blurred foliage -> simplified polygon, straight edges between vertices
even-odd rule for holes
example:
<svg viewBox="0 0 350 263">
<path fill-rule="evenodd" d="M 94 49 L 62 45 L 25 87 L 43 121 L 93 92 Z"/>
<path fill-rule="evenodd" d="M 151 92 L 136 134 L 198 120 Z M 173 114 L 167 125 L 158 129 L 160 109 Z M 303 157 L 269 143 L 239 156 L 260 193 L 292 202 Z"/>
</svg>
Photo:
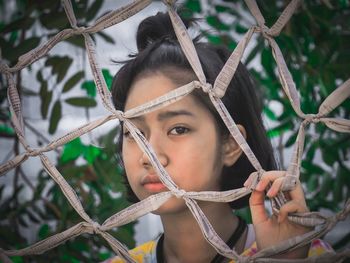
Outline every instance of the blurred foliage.
<svg viewBox="0 0 350 263">
<path fill-rule="evenodd" d="M 332 91 L 349 77 L 350 59 L 350 9 L 348 0 L 320 1 L 305 1 L 276 39 L 284 55 L 301 97 L 302 109 L 305 113 L 316 113 L 319 105 Z M 14 171 L 12 193 L 5 196 L 5 185 L 0 185 L 0 247 L 7 249 L 19 249 L 29 245 L 25 233 L 36 230 L 36 240 L 40 240 L 68 228 L 82 220 L 69 204 L 59 188 L 44 170 L 40 170 L 35 181 L 30 181 L 24 170 L 20 167 Z M 19 91 L 23 102 L 27 98 L 37 97 L 38 101 L 37 110 L 39 118 L 48 120 L 48 134 L 56 134 L 65 108 L 84 109 L 88 119 L 89 113 L 97 104 L 95 83 L 91 80 L 87 80 L 83 69 L 75 68 L 77 50 L 84 51 L 84 41 L 80 35 L 64 40 L 69 47 L 66 54 L 51 52 L 27 69 L 35 78 L 34 83 L 22 82 L 22 71 L 16 76 Z M 57 159 L 57 168 L 76 191 L 86 211 L 95 221 L 102 222 L 113 213 L 119 211 L 128 205 L 123 195 L 117 194 L 123 191 L 121 172 L 114 155 L 115 149 L 114 139 L 117 129 L 98 139 L 101 148 L 85 144 L 79 138 L 64 146 Z M 349 196 L 349 158 L 350 144 L 349 135 L 335 132 L 318 123 L 308 128 L 302 165 L 301 181 L 305 183 L 308 201 L 311 211 L 326 208 L 336 212 Z M 41 1 L 28 1 L 24 0 L 10 1 L 0 0 L 0 42 L 2 58 L 12 67 L 16 64 L 19 57 L 70 25 L 59 0 Z M 290 150 L 294 143 L 300 122 L 293 111 L 288 100 L 281 90 L 275 62 L 270 49 L 262 37 L 257 36 L 246 52 L 244 61 L 266 94 L 264 114 L 274 124 L 267 134 L 280 142 L 277 148 L 282 165 L 288 164 L 288 160 L 284 160 L 285 150 Z M 224 44 L 233 50 L 248 28 L 255 23 L 242 1 L 217 1 L 208 6 L 202 6 L 206 1 L 188 0 L 183 2 L 187 10 L 187 15 L 205 17 L 204 23 L 209 30 L 202 31 L 206 38 L 214 44 Z M 82 235 L 39 256 L 23 257 L 13 257 L 13 262 L 96 262 L 112 256 L 111 250 L 104 240 L 95 235 Z M 20 149 L 11 124 L 6 96 L 7 90 L 5 79 L 0 74 L 0 139 L 14 141 L 14 149 L 8 149 L 13 155 L 18 153 Z M 90 1 L 72 1 L 79 25 L 87 25 L 96 19 L 104 0 Z M 288 1 L 258 1 L 268 27 L 275 23 Z M 111 231 L 114 236 L 130 247 L 134 245 L 133 228 L 131 224 Z M 349 119 L 350 101 L 347 100 L 329 115 Z M 113 38 L 102 31 L 93 35 L 108 43 L 114 44 Z M 333 247 L 340 248 L 349 242 L 350 238 L 349 233 Z M 108 70 L 102 70 L 106 81 L 110 86 L 112 77 Z M 44 136 L 37 133 L 38 145 L 46 143 Z M 249 221 L 249 211 L 243 210 L 238 212 Z M 277 111 L 271 104 L 280 106 L 281 110 Z M 36 130 L 25 121 L 26 128 Z M 261 69 L 255 67 L 256 62 L 262 65 Z"/>
<path fill-rule="evenodd" d="M 35 120 L 48 120 L 47 132 L 52 135 L 57 135 L 58 128 L 68 106 L 77 111 L 81 108 L 89 120 L 89 112 L 97 106 L 96 87 L 92 79 L 87 79 L 85 72 L 86 63 L 80 67 L 76 65 L 77 55 L 85 56 L 85 48 L 82 36 L 77 36 L 63 41 L 61 51 L 53 49 L 46 56 L 15 75 L 19 92 L 22 99 L 26 128 L 36 135 L 39 147 L 48 141 L 35 124 Z M 29 175 L 21 166 L 11 172 L 11 184 L 14 190 L 9 194 L 5 194 L 5 185 L 0 185 L 0 247 L 4 249 L 19 249 L 29 246 L 27 235 L 38 241 L 63 231 L 83 220 L 80 217 L 68 202 L 59 187 L 41 167 L 37 176 Z M 120 166 L 115 157 L 116 146 L 114 140 L 118 129 L 114 129 L 97 139 L 99 147 L 84 143 L 78 138 L 58 150 L 56 167 L 76 192 L 89 216 L 94 220 L 101 223 L 110 216 L 130 205 L 125 199 Z M 10 1 L 0 0 L 0 42 L 2 58 L 10 66 L 15 66 L 19 57 L 64 29 L 70 27 L 60 0 L 40 1 L 28 1 L 24 0 Z M 97 235 L 84 234 L 38 256 L 12 257 L 13 262 L 98 262 L 115 255 L 105 240 Z M 5 149 L 9 151 L 8 158 L 20 152 L 18 140 L 11 125 L 7 101 L 7 82 L 0 74 L 0 140 L 10 140 L 14 143 L 13 149 Z M 97 17 L 103 4 L 103 0 L 90 1 L 89 0 L 72 1 L 79 25 L 90 25 Z M 135 245 L 133 223 L 108 231 L 116 238 L 131 248 Z M 37 105 L 30 105 L 37 113 L 33 116 L 26 112 L 26 101 L 29 97 L 33 101 L 38 101 Z M 113 38 L 103 32 L 92 35 L 110 44 L 115 44 Z M 113 80 L 109 70 L 103 69 L 103 75 L 109 88 Z M 31 81 L 22 81 L 23 73 L 26 69 L 35 78 Z M 6 155 L 4 147 L 1 154 Z"/>
<path fill-rule="evenodd" d="M 306 113 L 317 113 L 320 105 L 330 93 L 350 77 L 350 2 L 341 0 L 333 1 L 312 1 L 303 1 L 299 8 L 276 39 L 292 75 L 301 99 L 301 109 Z M 312 211 L 318 211 L 324 207 L 335 212 L 342 208 L 346 199 L 350 198 L 350 135 L 336 132 L 327 128 L 324 124 L 320 123 L 307 127 L 304 154 L 302 160 L 301 181 L 305 183 L 307 202 Z M 290 161 L 285 156 L 293 147 L 301 121 L 294 112 L 288 99 L 282 91 L 278 75 L 276 63 L 272 55 L 271 49 L 260 34 L 256 35 L 245 52 L 243 62 L 247 65 L 253 76 L 265 95 L 264 114 L 271 126 L 267 135 L 279 143 L 276 147 L 282 167 L 285 170 Z M 202 33 L 211 43 L 227 45 L 232 51 L 246 31 L 256 22 L 243 1 L 216 1 L 212 4 L 204 5 L 205 2 L 197 0 L 188 0 L 184 2 L 186 16 L 204 17 L 203 22 L 205 29 Z M 257 1 L 268 27 L 272 26 L 289 2 L 285 1 L 265 0 L 267 1 Z M 348 99 L 332 112 L 328 116 L 350 119 L 350 100 Z M 343 239 L 332 245 L 337 249 L 342 247 L 350 241 L 350 232 Z M 249 220 L 249 211 L 244 210 L 237 212 Z"/>
</svg>

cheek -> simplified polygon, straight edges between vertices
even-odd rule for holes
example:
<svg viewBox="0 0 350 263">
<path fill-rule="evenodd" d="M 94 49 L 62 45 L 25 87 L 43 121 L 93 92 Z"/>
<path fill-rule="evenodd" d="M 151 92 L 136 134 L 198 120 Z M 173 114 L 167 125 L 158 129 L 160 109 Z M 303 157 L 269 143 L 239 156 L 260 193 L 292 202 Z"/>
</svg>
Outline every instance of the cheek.
<svg viewBox="0 0 350 263">
<path fill-rule="evenodd" d="M 174 181 L 179 184 L 180 187 L 186 190 L 210 190 L 217 189 L 222 165 L 218 150 L 216 141 L 209 138 L 205 139 L 202 138 L 183 145 L 173 149 L 179 149 L 173 153 L 174 169 L 173 173 Z"/>
<path fill-rule="evenodd" d="M 128 180 L 128 181 L 132 181 L 134 172 L 137 162 L 137 158 L 138 154 L 137 153 L 137 149 L 133 149 L 136 147 L 131 146 L 126 143 L 123 143 L 123 147 L 122 154 L 124 166 Z"/>
</svg>

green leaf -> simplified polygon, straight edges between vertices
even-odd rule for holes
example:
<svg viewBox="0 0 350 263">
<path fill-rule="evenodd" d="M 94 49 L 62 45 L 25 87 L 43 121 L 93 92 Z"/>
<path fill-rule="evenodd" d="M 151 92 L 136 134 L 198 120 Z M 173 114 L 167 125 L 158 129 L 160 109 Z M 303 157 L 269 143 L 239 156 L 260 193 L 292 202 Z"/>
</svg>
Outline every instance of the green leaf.
<svg viewBox="0 0 350 263">
<path fill-rule="evenodd" d="M 250 207 L 245 207 L 237 210 L 235 210 L 235 214 L 239 216 L 245 220 L 248 224 L 250 223 L 251 225 L 252 221 L 251 212 L 249 208 Z"/>
<path fill-rule="evenodd" d="M 103 3 L 103 1 L 101 0 L 95 0 L 92 4 L 88 9 L 87 14 L 86 12 L 86 17 L 87 21 L 92 21 L 90 20 L 94 19 L 98 12 L 100 10 Z"/>
<path fill-rule="evenodd" d="M 94 82 L 95 81 L 86 81 L 82 83 L 81 88 L 86 90 L 88 96 L 93 97 L 93 99 L 96 95 L 96 86 Z"/>
<path fill-rule="evenodd" d="M 339 154 L 337 150 L 331 147 L 324 147 L 326 148 L 321 148 L 322 152 L 322 157 L 324 162 L 328 165 L 332 167 L 337 161 L 339 158 Z"/>
<path fill-rule="evenodd" d="M 319 195 L 327 199 L 327 197 L 331 189 L 332 190 L 333 188 L 333 184 L 334 180 L 333 179 L 329 174 L 325 174 L 322 178 L 322 183 Z"/>
<path fill-rule="evenodd" d="M 39 18 L 42 25 L 46 28 L 50 30 L 56 29 L 57 30 L 58 30 L 70 27 L 69 26 L 69 22 L 66 16 L 64 11 L 58 11 L 60 12 L 55 11 L 57 12 L 42 13 Z"/>
<path fill-rule="evenodd" d="M 194 12 L 200 13 L 201 11 L 201 5 L 199 0 L 188 0 L 186 3 L 186 8 L 188 8 Z"/>
<path fill-rule="evenodd" d="M 229 12 L 230 10 L 230 8 L 222 5 L 215 5 L 215 8 L 216 12 L 220 13 L 225 12 Z"/>
<path fill-rule="evenodd" d="M 49 128 L 49 133 L 51 134 L 55 133 L 56 129 L 57 129 L 58 123 L 60 120 L 62 116 L 61 109 L 61 102 L 58 100 L 57 100 L 54 105 L 52 110 L 50 119 Z"/>
<path fill-rule="evenodd" d="M 207 16 L 206 19 L 207 23 L 211 26 L 219 30 L 226 31 L 230 29 L 230 27 L 225 24 L 221 22 L 217 16 Z"/>
<path fill-rule="evenodd" d="M 221 40 L 220 36 L 210 34 L 206 34 L 206 36 L 209 42 L 211 42 L 213 44 L 221 44 L 222 41 Z"/>
<path fill-rule="evenodd" d="M 90 145 L 87 147 L 85 147 L 85 150 L 83 156 L 86 161 L 90 164 L 92 164 L 98 156 L 100 156 L 102 153 L 101 149 L 98 148 L 94 146 Z"/>
<path fill-rule="evenodd" d="M 42 74 L 43 73 L 39 70 L 36 75 L 36 79 L 40 82 L 43 82 L 44 80 Z"/>
<path fill-rule="evenodd" d="M 39 93 L 41 100 L 41 115 L 43 119 L 46 119 L 47 117 L 49 106 L 51 102 L 52 98 L 52 91 L 49 91 L 47 87 L 47 82 L 42 80 Z"/>
<path fill-rule="evenodd" d="M 261 55 L 261 61 L 263 66 L 265 70 L 268 74 L 270 76 L 274 76 L 274 60 L 270 49 L 266 48 L 264 48 Z"/>
<path fill-rule="evenodd" d="M 73 88 L 84 76 L 84 71 L 80 71 L 76 73 L 71 77 L 71 78 L 67 80 L 64 86 L 62 91 L 63 93 L 67 92 Z"/>
<path fill-rule="evenodd" d="M 271 138 L 279 136 L 284 132 L 289 130 L 293 127 L 291 122 L 287 122 L 280 124 L 273 128 L 268 130 L 267 133 L 268 137 Z"/>
<path fill-rule="evenodd" d="M 63 152 L 60 158 L 60 163 L 63 164 L 75 160 L 84 152 L 85 148 L 80 139 L 81 138 L 77 138 L 64 145 L 63 150 Z"/>
<path fill-rule="evenodd" d="M 49 236 L 50 230 L 49 225 L 47 224 L 45 224 L 41 226 L 38 232 L 38 237 L 41 239 L 43 239 Z"/>
<path fill-rule="evenodd" d="M 5 135 L 10 136 L 14 136 L 15 134 L 14 129 L 11 127 L 4 124 L 0 124 L 0 134 L 1 136 Z"/>
<path fill-rule="evenodd" d="M 12 33 L 11 31 L 10 38 L 9 39 L 10 43 L 15 43 L 18 38 L 18 31 L 13 31 Z"/>
<path fill-rule="evenodd" d="M 235 28 L 237 33 L 243 34 L 247 32 L 248 30 L 248 28 L 244 26 L 239 23 L 237 23 Z"/>
<path fill-rule="evenodd" d="M 108 43 L 113 44 L 115 44 L 115 41 L 112 37 L 105 33 L 101 31 L 97 32 L 97 34 L 98 35 L 102 38 Z"/>
<path fill-rule="evenodd" d="M 307 182 L 307 189 L 312 192 L 316 190 L 317 189 L 319 184 L 318 181 L 318 176 L 314 174 L 309 178 L 309 180 Z"/>
<path fill-rule="evenodd" d="M 59 83 L 65 76 L 68 70 L 71 65 L 73 60 L 70 57 L 66 56 L 55 56 L 48 58 L 45 63 L 45 67 L 46 66 L 52 67 L 52 74 L 57 74 L 57 83 Z"/>
<path fill-rule="evenodd" d="M 104 261 L 110 258 L 111 256 L 112 258 L 112 254 L 109 252 L 99 252 L 99 261 Z"/>
<path fill-rule="evenodd" d="M 322 167 L 318 166 L 318 165 L 311 162 L 307 160 L 303 160 L 302 163 L 302 167 L 307 170 L 308 173 L 311 174 L 315 174 L 319 176 L 320 175 L 324 174 L 325 172 Z"/>
<path fill-rule="evenodd" d="M 10 23 L 1 29 L 1 34 L 4 34 L 18 30 L 26 30 L 30 28 L 33 24 L 35 21 L 35 19 L 31 17 L 25 17 L 16 20 Z"/>
<path fill-rule="evenodd" d="M 80 48 L 85 49 L 85 44 L 84 39 L 82 35 L 76 35 L 64 40 L 64 41 L 69 43 L 75 46 Z"/>
<path fill-rule="evenodd" d="M 343 182 L 342 178 L 343 179 L 339 172 L 340 169 L 338 169 L 336 177 L 334 182 L 333 193 L 333 200 L 337 203 L 341 202 L 343 199 L 343 189 L 344 185 Z"/>
<path fill-rule="evenodd" d="M 13 61 L 19 57 L 19 56 L 24 54 L 31 50 L 39 45 L 40 41 L 40 38 L 36 37 L 33 37 L 26 39 L 17 46 L 16 47 L 6 51 L 6 58 L 10 60 L 11 61 Z"/>
<path fill-rule="evenodd" d="M 319 143 L 315 142 L 311 144 L 306 154 L 306 158 L 310 161 L 313 159 L 317 149 L 318 149 L 318 144 Z"/>
<path fill-rule="evenodd" d="M 266 107 L 265 108 L 264 106 L 263 111 L 267 117 L 271 120 L 272 120 L 276 121 L 277 119 L 276 115 L 275 114 L 270 108 Z"/>
<path fill-rule="evenodd" d="M 296 140 L 298 133 L 296 132 L 294 133 L 289 137 L 284 146 L 288 148 L 289 147 L 293 145 L 295 145 L 293 144 L 297 141 Z"/>
<path fill-rule="evenodd" d="M 91 98 L 83 97 L 75 97 L 67 99 L 66 98 L 65 102 L 73 106 L 82 107 L 95 107 L 97 104 L 95 100 Z"/>
<path fill-rule="evenodd" d="M 17 256 L 12 256 L 14 257 L 10 257 L 12 261 L 12 262 L 17 263 L 23 263 L 24 261 L 23 262 L 23 257 Z"/>
<path fill-rule="evenodd" d="M 111 75 L 109 70 L 107 69 L 102 69 L 102 73 L 106 82 L 106 84 L 109 90 L 111 89 L 112 84 L 113 80 L 113 76 Z"/>
</svg>

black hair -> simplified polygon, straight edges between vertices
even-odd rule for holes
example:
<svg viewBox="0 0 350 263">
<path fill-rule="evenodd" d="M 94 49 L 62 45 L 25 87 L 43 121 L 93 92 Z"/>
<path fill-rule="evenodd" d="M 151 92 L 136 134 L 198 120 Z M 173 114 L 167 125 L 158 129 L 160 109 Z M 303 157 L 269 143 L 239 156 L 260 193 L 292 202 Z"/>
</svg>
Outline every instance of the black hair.
<svg viewBox="0 0 350 263">
<path fill-rule="evenodd" d="M 197 79 L 180 46 L 173 29 L 169 15 L 164 13 L 157 13 L 156 15 L 148 17 L 140 23 L 137 32 L 137 40 L 138 54 L 132 56 L 123 66 L 114 77 L 112 85 L 112 92 L 113 102 L 117 110 L 124 110 L 126 100 L 131 86 L 137 79 L 149 74 L 159 72 L 170 79 L 177 85 L 181 86 Z M 222 100 L 235 122 L 245 127 L 248 144 L 265 170 L 271 170 L 276 168 L 272 147 L 268 138 L 261 118 L 262 106 L 262 97 L 257 95 L 257 90 L 246 67 L 240 62 Z M 214 45 L 209 43 L 199 42 L 199 36 L 193 41 L 207 81 L 213 85 L 217 76 L 231 54 L 227 47 Z M 255 170 L 243 152 L 239 159 L 232 166 L 223 168 L 221 179 L 221 191 L 228 190 L 241 187 L 250 174 Z M 207 95 L 203 91 L 196 89 L 192 93 L 214 116 L 222 135 L 228 135 L 229 132 Z M 237 209 L 247 206 L 249 196 L 246 196 L 229 204 L 232 208 Z M 139 201 L 125 178 L 128 194 L 128 199 L 133 202 Z M 118 153 L 121 158 L 123 136 L 119 136 L 118 147 Z M 183 20 L 188 28 L 193 21 Z"/>
</svg>

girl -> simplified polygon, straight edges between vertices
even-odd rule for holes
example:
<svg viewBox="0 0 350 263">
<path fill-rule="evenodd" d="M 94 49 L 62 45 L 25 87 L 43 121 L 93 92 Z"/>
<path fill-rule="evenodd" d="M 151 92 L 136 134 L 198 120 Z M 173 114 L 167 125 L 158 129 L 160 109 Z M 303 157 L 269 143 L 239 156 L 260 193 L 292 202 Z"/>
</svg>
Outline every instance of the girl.
<svg viewBox="0 0 350 263">
<path fill-rule="evenodd" d="M 202 91 L 197 89 L 188 96 L 168 106 L 132 119 L 133 124 L 143 133 L 156 153 L 159 160 L 179 188 L 188 191 L 221 191 L 242 187 L 245 182 L 254 169 L 228 131 L 207 95 Z M 261 118 L 261 105 L 252 81 L 245 67 L 240 64 L 222 100 L 234 120 L 264 169 L 269 171 L 265 173 L 251 196 L 230 203 L 198 202 L 199 206 L 208 218 L 218 235 L 232 248 L 245 255 L 252 255 L 259 249 L 271 246 L 291 237 L 305 233 L 309 230 L 288 221 L 287 214 L 293 212 L 304 212 L 308 210 L 304 198 L 302 189 L 300 185 L 290 192 L 289 202 L 282 206 L 278 215 L 269 217 L 266 213 L 264 204 L 265 192 L 268 197 L 275 197 L 280 189 L 284 171 L 270 171 L 276 168 L 272 148 L 265 132 Z M 178 87 L 197 79 L 182 50 L 173 30 L 168 14 L 159 13 L 142 21 L 139 26 L 136 39 L 139 53 L 127 62 L 114 77 L 112 92 L 114 103 L 117 110 L 126 111 L 156 98 Z M 204 238 L 197 222 L 181 198 L 173 197 L 153 213 L 159 214 L 165 231 L 161 236 L 130 251 L 131 255 L 139 262 L 230 262 L 214 250 Z M 142 152 L 127 129 L 123 126 L 123 136 L 120 136 L 119 147 L 125 170 L 129 198 L 135 202 L 167 189 L 161 182 L 147 157 Z M 197 37 L 194 42 L 204 72 L 209 83 L 213 84 L 217 76 L 231 53 L 225 48 L 199 42 Z M 251 210 L 253 225 L 248 225 L 231 211 L 237 209 L 247 206 L 248 202 Z M 312 246 L 300 248 L 279 257 L 285 258 L 305 258 L 312 250 Z M 108 262 L 122 262 L 118 257 Z M 187 27 L 191 24 L 185 21 Z"/>
</svg>

